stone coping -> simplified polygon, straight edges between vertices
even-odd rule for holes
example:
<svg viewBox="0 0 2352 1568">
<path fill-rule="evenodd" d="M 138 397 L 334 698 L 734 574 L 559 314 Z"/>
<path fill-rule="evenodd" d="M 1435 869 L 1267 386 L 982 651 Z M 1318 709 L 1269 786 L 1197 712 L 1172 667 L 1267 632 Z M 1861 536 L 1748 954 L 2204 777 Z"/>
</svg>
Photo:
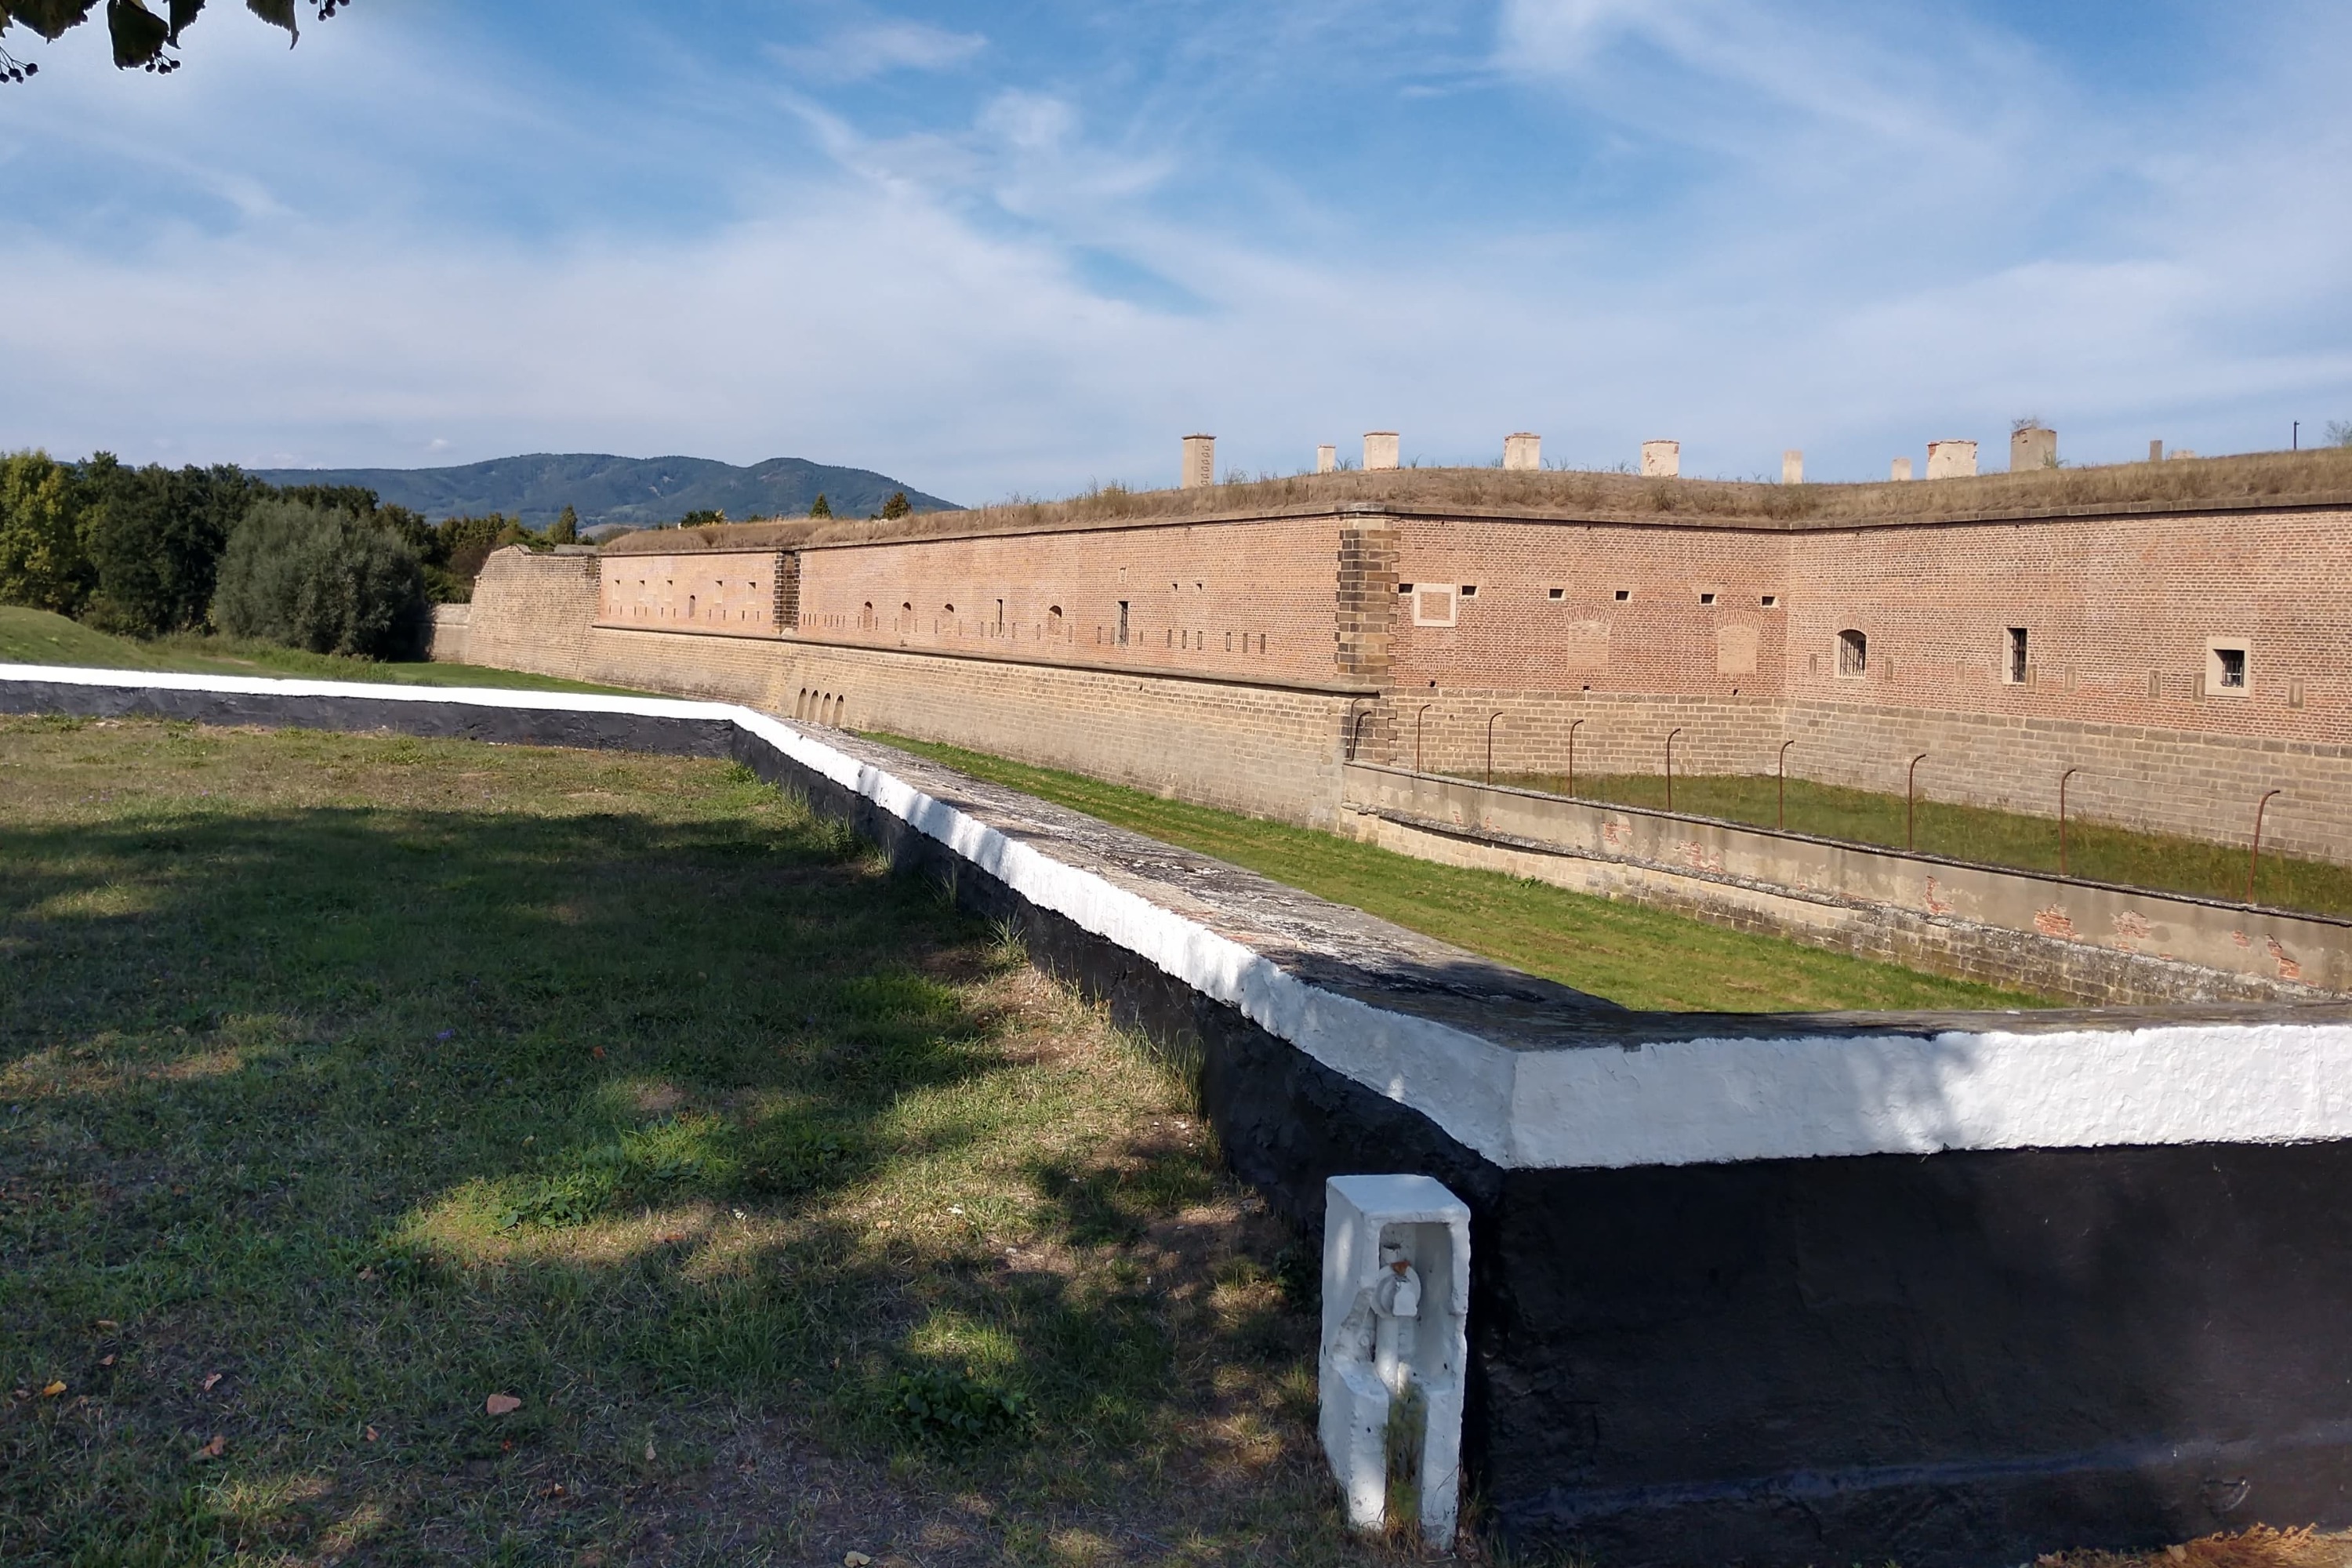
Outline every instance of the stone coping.
<svg viewBox="0 0 2352 1568">
<path fill-rule="evenodd" d="M 166 716 L 214 722 L 278 724 L 768 757 L 898 817 L 1034 907 L 1121 948 L 1345 1077 L 1423 1114 L 1458 1142 L 1504 1168 L 1611 1168 L 1972 1149 L 2352 1140 L 2352 1005 L 1969 1013 L 1711 1015 L 1637 1013 L 1538 978 L 1197 853 L 1171 847 L 860 738 L 723 703 L 664 699 L 0 665 L 0 711 Z"/>
</svg>

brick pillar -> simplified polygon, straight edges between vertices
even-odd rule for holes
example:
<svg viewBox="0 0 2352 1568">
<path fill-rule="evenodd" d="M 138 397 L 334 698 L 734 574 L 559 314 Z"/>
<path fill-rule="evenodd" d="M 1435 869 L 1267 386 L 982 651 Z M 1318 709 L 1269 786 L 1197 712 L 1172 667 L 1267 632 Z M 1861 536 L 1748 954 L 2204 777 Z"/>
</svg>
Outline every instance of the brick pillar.
<svg viewBox="0 0 2352 1568">
<path fill-rule="evenodd" d="M 779 632 L 797 631 L 799 626 L 801 560 L 799 552 L 780 552 L 774 573 L 773 625 Z"/>
<path fill-rule="evenodd" d="M 1339 674 L 1379 688 L 1379 698 L 1349 705 L 1349 721 L 1359 761 L 1389 761 L 1392 742 L 1388 690 L 1391 679 L 1391 629 L 1396 613 L 1399 553 L 1394 521 L 1374 507 L 1342 515 L 1335 608 Z M 1343 755 L 1351 736 L 1342 736 Z"/>
</svg>

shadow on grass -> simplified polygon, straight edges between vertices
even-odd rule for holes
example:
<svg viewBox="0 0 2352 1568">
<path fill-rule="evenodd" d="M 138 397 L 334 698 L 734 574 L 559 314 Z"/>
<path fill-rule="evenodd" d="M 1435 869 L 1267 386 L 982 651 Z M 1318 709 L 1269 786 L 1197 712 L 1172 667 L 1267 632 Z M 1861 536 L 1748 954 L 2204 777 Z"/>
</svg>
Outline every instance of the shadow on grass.
<svg viewBox="0 0 2352 1568">
<path fill-rule="evenodd" d="M 16 1394 L 0 1415 L 0 1554 L 16 1563 L 177 1562 L 272 1552 L 530 1558 L 629 1540 L 638 1500 L 710 1464 L 732 1410 L 848 1453 L 901 1451 L 1069 1503 L 1101 1499 L 1168 1418 L 1171 1335 L 1143 1263 L 1088 1258 L 1219 1190 L 1203 1152 L 1169 1147 L 1116 1171 L 1069 1135 L 1086 1092 L 1009 1052 L 985 930 L 879 866 L 841 830 L 773 800 L 765 812 L 686 821 L 650 812 L 574 815 L 361 807 L 254 813 L 162 807 L 92 826 L 0 827 L 0 1346 Z M 910 1411 L 908 1390 L 978 1401 L 979 1434 Z M 485 1396 L 512 1392 L 522 1409 L 491 1417 Z"/>
</svg>

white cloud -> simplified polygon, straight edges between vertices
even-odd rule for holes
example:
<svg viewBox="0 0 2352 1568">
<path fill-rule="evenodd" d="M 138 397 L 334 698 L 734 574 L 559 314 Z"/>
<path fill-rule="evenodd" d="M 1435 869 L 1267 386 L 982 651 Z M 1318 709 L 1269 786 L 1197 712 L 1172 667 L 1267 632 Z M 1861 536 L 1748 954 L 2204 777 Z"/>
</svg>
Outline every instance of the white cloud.
<svg viewBox="0 0 2352 1568">
<path fill-rule="evenodd" d="M 802 77 L 839 81 L 861 80 L 898 69 L 940 71 L 966 63 L 986 47 L 983 35 L 954 32 L 915 22 L 896 20 L 840 29 L 815 45 L 794 47 L 777 46 L 772 56 Z"/>
</svg>

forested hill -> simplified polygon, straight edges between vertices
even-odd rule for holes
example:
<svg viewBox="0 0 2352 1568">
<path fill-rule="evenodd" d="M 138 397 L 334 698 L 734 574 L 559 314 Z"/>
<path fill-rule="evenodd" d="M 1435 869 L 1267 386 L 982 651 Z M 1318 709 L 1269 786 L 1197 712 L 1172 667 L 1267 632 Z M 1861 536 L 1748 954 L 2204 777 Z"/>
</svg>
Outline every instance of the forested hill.
<svg viewBox="0 0 2352 1568">
<path fill-rule="evenodd" d="M 931 496 L 881 473 L 782 457 L 745 468 L 715 460 L 679 457 L 636 458 L 594 454 L 533 454 L 447 468 L 408 469 L 256 469 L 256 477 L 277 486 L 360 486 L 375 491 L 383 503 L 409 508 L 429 518 L 505 513 L 541 529 L 570 504 L 583 528 L 608 522 L 645 527 L 674 522 L 693 511 L 720 510 L 732 520 L 804 514 L 820 493 L 837 516 L 858 517 L 877 513 L 894 492 L 903 490 L 916 510 L 957 510 L 954 503 Z"/>
</svg>

